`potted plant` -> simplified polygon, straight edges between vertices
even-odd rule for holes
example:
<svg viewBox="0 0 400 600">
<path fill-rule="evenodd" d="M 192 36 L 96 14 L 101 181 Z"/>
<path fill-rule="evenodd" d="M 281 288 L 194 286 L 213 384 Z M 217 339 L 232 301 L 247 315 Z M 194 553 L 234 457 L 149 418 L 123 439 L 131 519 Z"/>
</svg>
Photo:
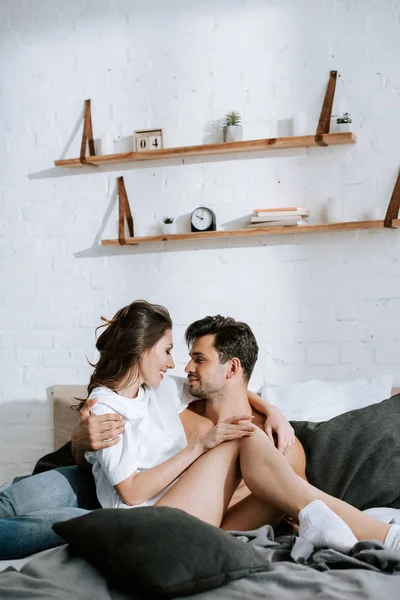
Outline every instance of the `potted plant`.
<svg viewBox="0 0 400 600">
<path fill-rule="evenodd" d="M 336 120 L 337 125 L 338 127 L 338 131 L 341 133 L 346 132 L 350 132 L 351 130 L 352 120 L 350 114 L 351 113 L 345 112 L 342 116 L 338 116 Z"/>
<path fill-rule="evenodd" d="M 224 141 L 227 142 L 235 142 L 243 140 L 243 128 L 241 124 L 242 118 L 240 113 L 235 111 L 231 111 L 225 115 L 223 131 Z"/>
<path fill-rule="evenodd" d="M 162 221 L 162 230 L 164 234 L 171 234 L 175 233 L 175 227 L 174 218 L 172 217 L 163 217 Z"/>
</svg>

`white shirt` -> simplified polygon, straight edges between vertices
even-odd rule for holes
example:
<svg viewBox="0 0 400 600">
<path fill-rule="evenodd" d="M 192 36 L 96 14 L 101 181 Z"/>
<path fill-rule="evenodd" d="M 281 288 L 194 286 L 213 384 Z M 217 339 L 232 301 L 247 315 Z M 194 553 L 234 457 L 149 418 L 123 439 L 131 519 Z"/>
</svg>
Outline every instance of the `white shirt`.
<svg viewBox="0 0 400 600">
<path fill-rule="evenodd" d="M 93 465 L 92 469 L 96 484 L 96 491 L 99 502 L 103 508 L 133 508 L 125 504 L 113 487 L 134 473 L 138 473 L 154 467 L 170 458 L 187 446 L 187 440 L 179 415 L 194 398 L 190 394 L 183 378 L 165 376 L 158 389 L 140 387 L 137 398 L 124 397 L 105 387 L 95 388 L 88 398 L 97 397 L 98 401 L 90 411 L 96 415 L 115 413 L 122 415 L 125 428 L 119 443 L 109 448 L 97 451 L 89 451 L 85 453 L 86 460 Z M 155 504 L 177 480 L 159 493 L 138 506 L 147 506 Z"/>
</svg>

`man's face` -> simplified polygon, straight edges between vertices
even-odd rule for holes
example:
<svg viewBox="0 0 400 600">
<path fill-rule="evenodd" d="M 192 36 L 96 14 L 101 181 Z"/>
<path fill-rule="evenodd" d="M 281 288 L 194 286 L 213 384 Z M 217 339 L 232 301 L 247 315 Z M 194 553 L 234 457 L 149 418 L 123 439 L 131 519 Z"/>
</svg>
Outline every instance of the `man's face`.
<svg viewBox="0 0 400 600">
<path fill-rule="evenodd" d="M 225 364 L 221 364 L 219 355 L 213 344 L 215 335 L 206 335 L 197 338 L 192 347 L 190 353 L 191 360 L 186 366 L 185 371 L 188 376 L 188 383 L 191 395 L 200 398 L 206 397 L 219 392 L 224 388 L 226 381 L 226 373 L 229 368 L 229 360 Z"/>
</svg>

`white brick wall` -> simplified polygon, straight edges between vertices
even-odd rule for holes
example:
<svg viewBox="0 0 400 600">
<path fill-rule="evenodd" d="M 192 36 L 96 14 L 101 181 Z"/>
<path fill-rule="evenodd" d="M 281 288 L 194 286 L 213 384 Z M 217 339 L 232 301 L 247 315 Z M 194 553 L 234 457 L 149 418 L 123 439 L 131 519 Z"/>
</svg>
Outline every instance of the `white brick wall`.
<svg viewBox="0 0 400 600">
<path fill-rule="evenodd" d="M 0 4 L 0 272 L 0 482 L 31 467 L 36 459 L 51 448 L 52 411 L 50 389 L 56 383 L 86 383 L 90 371 L 84 356 L 94 359 L 94 330 L 102 313 L 108 316 L 138 296 L 167 305 L 176 324 L 176 360 L 184 367 L 183 327 L 196 318 L 219 312 L 250 322 L 262 348 L 256 379 L 277 383 L 320 377 L 333 378 L 392 372 L 399 385 L 400 233 L 385 231 L 194 242 L 107 250 L 95 246 L 101 237 L 116 237 L 115 177 L 123 173 L 138 230 L 157 225 L 164 214 L 176 215 L 183 229 L 191 209 L 202 203 L 214 208 L 220 225 L 241 218 L 260 205 L 307 205 L 317 221 L 327 196 L 344 198 L 346 219 L 368 216 L 375 206 L 384 213 L 398 172 L 400 1 L 347 2 L 238 0 L 152 0 L 99 0 L 88 2 L 77 0 L 3 0 Z M 359 140 L 355 147 L 300 150 L 215 161 L 194 159 L 104 171 L 52 169 L 53 160 L 63 155 L 86 98 L 92 98 L 95 137 L 106 130 L 128 136 L 135 129 L 163 126 L 167 146 L 202 143 L 208 136 L 211 122 L 233 108 L 243 112 L 246 139 L 272 135 L 275 120 L 290 118 L 296 110 L 308 111 L 311 131 L 315 128 L 330 69 L 339 70 L 334 112 L 350 110 Z M 70 156 L 78 154 L 79 133 L 67 151 Z"/>
</svg>

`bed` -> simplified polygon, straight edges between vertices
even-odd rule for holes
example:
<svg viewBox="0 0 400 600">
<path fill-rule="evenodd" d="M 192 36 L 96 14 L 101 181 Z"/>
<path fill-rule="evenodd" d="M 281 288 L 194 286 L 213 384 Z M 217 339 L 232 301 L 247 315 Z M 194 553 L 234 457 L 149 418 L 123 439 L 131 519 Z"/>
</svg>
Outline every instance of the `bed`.
<svg viewBox="0 0 400 600">
<path fill-rule="evenodd" d="M 263 552 L 268 569 L 264 572 L 254 573 L 210 591 L 191 596 L 200 600 L 247 598 L 259 598 L 308 600 L 312 596 L 342 600 L 343 596 L 350 598 L 384 599 L 397 597 L 400 584 L 400 554 L 386 550 L 377 542 L 366 542 L 350 557 L 328 549 L 315 552 L 306 565 L 300 554 L 300 560 L 292 561 L 293 539 L 281 539 L 279 544 L 271 541 L 268 530 L 261 528 L 255 532 L 244 532 L 241 537 L 243 542 L 257 546 L 258 551 Z M 65 545 L 18 561 L 0 561 L 0 586 L 2 600 L 18 600 L 24 598 L 95 598 L 99 600 L 137 600 L 144 598 L 133 589 L 127 593 L 110 584 L 105 575 L 82 557 L 72 552 L 69 546 Z M 71 410 L 71 398 L 84 398 L 85 387 L 81 386 L 55 386 L 53 390 L 54 404 L 54 447 L 58 448 L 70 439 L 70 433 L 78 418 L 77 413 Z M 393 502 L 389 508 L 368 511 L 380 520 L 400 522 L 400 491 L 399 503 Z M 392 406 L 400 405 L 400 397 L 392 399 Z M 299 432 L 307 428 L 309 424 L 299 425 Z M 400 388 L 394 388 L 392 394 L 400 394 Z M 388 415 L 388 424 L 394 421 L 393 416 Z M 399 428 L 393 424 L 395 432 Z M 313 432 L 318 430 L 312 427 Z"/>
</svg>

